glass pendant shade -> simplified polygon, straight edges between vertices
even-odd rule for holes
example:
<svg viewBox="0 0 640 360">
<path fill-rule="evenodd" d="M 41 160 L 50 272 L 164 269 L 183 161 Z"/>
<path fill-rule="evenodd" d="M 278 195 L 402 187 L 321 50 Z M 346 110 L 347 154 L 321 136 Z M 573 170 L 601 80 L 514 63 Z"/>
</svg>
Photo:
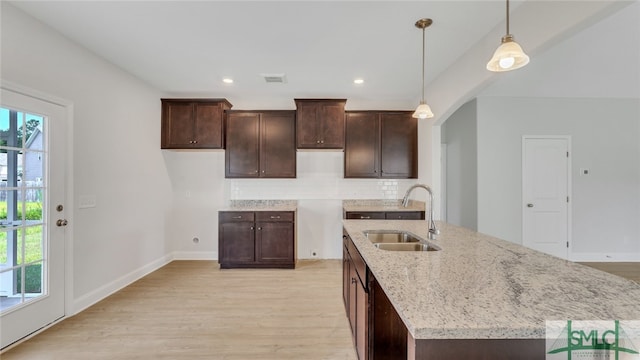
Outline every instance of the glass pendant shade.
<svg viewBox="0 0 640 360">
<path fill-rule="evenodd" d="M 523 67 L 529 63 L 529 56 L 525 54 L 520 45 L 514 41 L 512 35 L 508 34 L 502 38 L 502 43 L 495 52 L 492 58 L 487 64 L 487 70 L 495 72 L 500 72 L 514 70 Z"/>
<path fill-rule="evenodd" d="M 412 117 L 420 119 L 425 119 L 434 117 L 434 115 L 430 107 L 426 102 L 422 101 L 421 101 L 419 106 L 416 109 L 412 116 Z"/>
</svg>

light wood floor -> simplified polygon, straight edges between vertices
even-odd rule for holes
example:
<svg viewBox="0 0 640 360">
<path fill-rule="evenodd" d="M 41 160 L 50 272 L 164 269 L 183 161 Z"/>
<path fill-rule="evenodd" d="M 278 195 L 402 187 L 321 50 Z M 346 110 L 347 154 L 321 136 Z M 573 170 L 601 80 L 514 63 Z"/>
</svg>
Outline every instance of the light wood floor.
<svg viewBox="0 0 640 360">
<path fill-rule="evenodd" d="M 640 283 L 640 262 L 610 262 L 605 263 L 582 263 L 582 264 L 629 279 Z"/>
<path fill-rule="evenodd" d="M 341 260 L 319 261 L 300 261 L 296 270 L 219 270 L 217 263 L 209 261 L 175 261 L 129 286 L 77 315 L 69 318 L 1 355 L 2 360 L 85 359 L 243 359 L 356 359 L 350 331 L 342 300 Z"/>
<path fill-rule="evenodd" d="M 179 261 L 173 262 L 75 316 L 69 318 L 27 341 L 0 355 L 1 360 L 99 359 L 261 359 L 356 359 L 348 323 L 344 311 L 341 292 L 341 262 L 337 260 L 300 261 L 296 270 L 220 270 L 214 261 Z M 584 263 L 584 264 L 640 282 L 640 263 Z"/>
</svg>

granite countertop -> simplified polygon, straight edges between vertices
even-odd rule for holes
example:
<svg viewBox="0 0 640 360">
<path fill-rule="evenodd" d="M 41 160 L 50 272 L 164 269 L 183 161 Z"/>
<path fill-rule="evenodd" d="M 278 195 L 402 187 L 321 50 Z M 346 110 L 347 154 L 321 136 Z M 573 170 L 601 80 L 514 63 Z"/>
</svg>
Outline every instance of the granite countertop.
<svg viewBox="0 0 640 360">
<path fill-rule="evenodd" d="M 429 240 L 443 250 L 432 252 L 395 252 L 376 249 L 363 234 L 362 230 L 383 229 L 406 230 L 427 239 L 427 222 L 411 220 L 343 220 L 344 226 L 362 256 L 414 338 L 423 339 L 544 339 L 545 335 L 545 320 L 640 320 L 640 284 L 599 270 L 544 254 L 516 244 L 442 222 L 436 222 L 441 233 L 436 240 Z"/>
<path fill-rule="evenodd" d="M 228 205 L 219 211 L 297 211 L 297 200 L 231 200 Z"/>
<path fill-rule="evenodd" d="M 410 200 L 407 207 L 403 207 L 401 199 L 382 200 L 368 199 L 364 199 L 360 200 L 342 200 L 343 211 L 347 212 L 370 211 L 382 211 L 386 212 L 395 211 L 425 211 L 425 202 L 420 201 Z"/>
</svg>

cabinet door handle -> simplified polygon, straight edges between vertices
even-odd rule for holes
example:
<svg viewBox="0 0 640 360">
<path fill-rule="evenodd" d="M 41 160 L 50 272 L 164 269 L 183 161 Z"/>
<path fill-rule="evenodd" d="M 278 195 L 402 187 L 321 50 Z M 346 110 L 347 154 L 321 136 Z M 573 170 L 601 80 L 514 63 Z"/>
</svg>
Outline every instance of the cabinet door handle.
<svg viewBox="0 0 640 360">
<path fill-rule="evenodd" d="M 242 219 L 242 216 L 233 216 L 235 217 L 231 217 L 234 219 Z"/>
<path fill-rule="evenodd" d="M 270 216 L 271 219 L 279 219 L 282 217 L 278 216 Z"/>
<path fill-rule="evenodd" d="M 356 283 L 356 279 L 355 278 L 351 278 L 351 283 L 354 284 Z"/>
<path fill-rule="evenodd" d="M 369 216 L 360 216 L 360 219 L 371 219 L 371 217 Z"/>
</svg>

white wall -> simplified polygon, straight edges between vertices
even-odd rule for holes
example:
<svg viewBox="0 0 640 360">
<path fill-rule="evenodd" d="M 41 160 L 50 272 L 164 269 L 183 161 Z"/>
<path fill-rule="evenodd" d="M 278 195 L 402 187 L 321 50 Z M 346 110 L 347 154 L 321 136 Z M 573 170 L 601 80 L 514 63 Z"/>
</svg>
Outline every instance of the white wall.
<svg viewBox="0 0 640 360">
<path fill-rule="evenodd" d="M 572 135 L 573 217 L 571 259 L 584 261 L 640 260 L 640 232 L 638 222 L 640 215 L 640 157 L 639 153 L 640 129 L 640 2 L 636 1 L 631 5 L 598 22 L 533 58 L 528 66 L 517 71 L 507 73 L 478 95 L 478 195 L 478 230 L 512 241 L 521 242 L 521 135 L 551 134 Z M 586 177 L 577 175 L 580 168 L 589 168 L 592 174 Z"/>
<path fill-rule="evenodd" d="M 466 113 L 463 107 L 443 124 L 445 140 L 452 137 L 468 139 L 470 129 L 457 126 L 464 114 L 469 127 L 477 126 L 477 181 L 478 231 L 518 243 L 522 242 L 521 145 L 522 135 L 570 135 L 572 139 L 572 244 L 570 258 L 584 261 L 640 260 L 640 177 L 640 4 L 636 2 L 534 57 L 528 66 L 517 71 L 501 74 L 499 79 L 477 96 L 477 114 Z M 464 204 L 457 204 L 455 195 L 448 211 L 467 211 Z M 579 168 L 588 168 L 592 173 L 588 176 L 578 175 Z M 624 33 L 624 44 L 612 40 Z M 447 187 L 456 186 L 449 175 Z"/>
<path fill-rule="evenodd" d="M 572 213 L 572 260 L 640 260 L 640 142 L 640 99 L 589 99 L 478 97 L 478 231 L 519 243 L 522 241 L 522 159 L 521 148 L 523 135 L 571 135 L 572 190 L 570 206 Z M 581 168 L 588 168 L 591 174 L 584 176 L 578 174 Z"/>
<path fill-rule="evenodd" d="M 477 178 L 478 171 L 477 146 L 477 121 L 476 100 L 472 100 L 462 106 L 453 114 L 447 120 L 442 126 L 442 143 L 446 145 L 446 176 L 447 182 L 446 187 L 446 221 L 450 223 L 471 229 L 477 230 L 478 209 L 477 204 L 478 195 Z"/>
<path fill-rule="evenodd" d="M 169 235 L 173 240 L 171 249 L 180 258 L 217 258 L 217 212 L 225 208 L 229 200 L 249 200 L 266 199 L 298 200 L 297 228 L 298 232 L 297 258 L 310 258 L 311 250 L 317 250 L 319 258 L 341 258 L 342 199 L 401 199 L 406 189 L 417 181 L 409 180 L 343 179 L 343 151 L 302 151 L 297 153 L 297 179 L 224 179 L 224 152 L 182 152 L 164 151 L 164 156 L 170 175 L 174 197 L 172 224 Z M 192 237 L 199 237 L 200 242 L 194 245 Z"/>
<path fill-rule="evenodd" d="M 73 238 L 73 258 L 70 264 L 73 269 L 73 311 L 79 310 L 162 263 L 166 260 L 168 243 L 165 237 L 165 226 L 172 199 L 172 193 L 164 160 L 159 150 L 160 128 L 160 99 L 162 94 L 130 75 L 76 45 L 6 2 L 1 2 L 1 17 L 1 75 L 2 79 L 73 102 L 73 155 L 69 163 L 73 165 L 73 198 L 77 200 L 84 195 L 96 195 L 97 207 L 81 210 L 74 204 L 66 204 L 74 209 L 67 234 Z"/>
</svg>

